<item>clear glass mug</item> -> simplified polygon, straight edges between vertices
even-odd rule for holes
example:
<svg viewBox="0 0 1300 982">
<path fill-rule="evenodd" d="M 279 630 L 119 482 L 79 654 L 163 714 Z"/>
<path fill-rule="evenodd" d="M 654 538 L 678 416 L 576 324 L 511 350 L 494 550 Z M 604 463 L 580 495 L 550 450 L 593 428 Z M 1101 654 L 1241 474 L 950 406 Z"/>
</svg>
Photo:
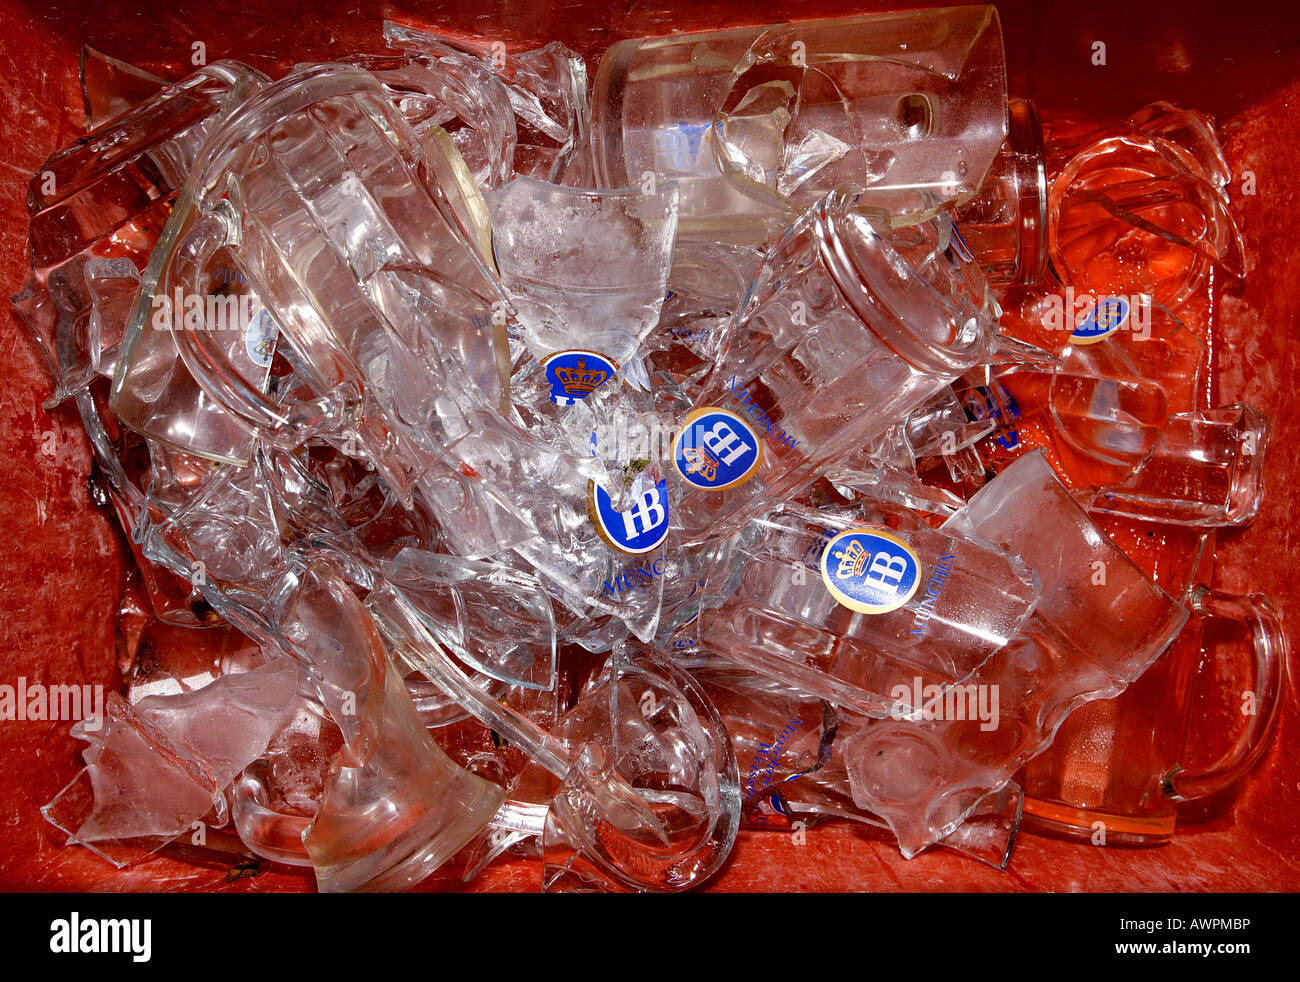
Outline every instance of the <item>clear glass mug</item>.
<svg viewBox="0 0 1300 982">
<path fill-rule="evenodd" d="M 1070 331 L 1068 346 L 1051 381 L 1048 399 L 1054 434 L 1079 454 L 1104 464 L 1132 468 L 1148 454 L 1171 414 L 1195 410 L 1201 393 L 1200 378 L 1206 362 L 1206 348 L 1185 324 L 1149 296 L 1077 297 L 1068 289 L 1061 300 L 1061 309 L 1082 307 L 1081 314 L 1062 317 L 1061 329 Z"/>
<path fill-rule="evenodd" d="M 325 787 L 316 814 L 302 832 L 302 842 L 316 872 L 318 888 L 323 892 L 404 889 L 422 880 L 463 847 L 490 820 L 505 796 L 500 787 L 456 765 L 433 741 L 420 718 L 376 622 L 343 577 L 327 563 L 316 561 L 285 576 L 276 592 L 278 620 L 327 711 L 342 730 L 346 743 Z"/>
<path fill-rule="evenodd" d="M 1185 149 L 1159 136 L 1130 129 L 1119 134 L 1103 136 L 1076 154 L 1051 181 L 1048 203 L 1049 253 L 1054 271 L 1067 284 L 1098 294 L 1150 295 L 1169 308 L 1176 308 L 1200 289 L 1214 264 L 1238 276 L 1245 271 L 1244 244 L 1223 190 L 1207 179 L 1205 169 Z"/>
<path fill-rule="evenodd" d="M 302 68 L 244 100 L 205 143 L 204 164 L 188 178 L 144 277 L 141 300 L 131 321 L 115 381 L 115 407 L 126 423 L 141 429 L 198 411 L 232 423 L 245 439 L 252 428 L 266 441 L 292 445 L 315 432 L 329 432 L 373 464 L 400 500 L 409 505 L 418 486 L 463 555 L 490 554 L 536 536 L 535 530 L 458 461 L 445 459 L 447 447 L 489 439 L 472 406 L 492 413 L 505 395 L 508 372 L 503 301 L 484 248 L 488 211 L 447 133 L 433 127 L 425 141 L 417 140 L 373 75 L 345 65 L 316 65 Z M 227 267 L 273 316 L 295 371 L 290 392 L 270 391 L 264 366 L 251 361 L 242 332 L 216 329 L 203 315 L 166 318 L 160 331 L 150 297 L 207 297 Z M 198 383 L 199 395 L 176 412 L 156 413 L 171 389 L 152 386 L 154 362 Z M 318 138 L 321 114 L 349 119 L 349 150 Z M 320 223 L 318 215 L 356 207 L 355 223 Z M 230 446 L 209 445 L 207 456 L 237 460 Z M 317 240 L 321 227 L 328 229 L 326 249 Z M 280 159 L 300 143 L 308 150 Z"/>
<path fill-rule="evenodd" d="M 1007 138 L 978 194 L 955 211 L 954 218 L 961 230 L 961 237 L 993 285 L 1037 285 L 1047 273 L 1047 178 L 1042 128 L 1034 104 L 1026 99 L 1011 99 L 1008 105 L 1009 124 Z"/>
<path fill-rule="evenodd" d="M 680 499 L 674 502 L 673 521 L 691 544 L 727 534 L 811 484 L 835 462 L 879 436 L 985 356 L 996 329 L 995 307 L 981 271 L 957 249 L 950 220 L 940 219 L 882 233 L 859 208 L 860 194 L 836 190 L 825 197 L 788 230 L 766 259 L 725 336 L 721 353 L 671 449 Z"/>
<path fill-rule="evenodd" d="M 1264 756 L 1276 724 L 1289 650 L 1287 638 L 1269 600 L 1261 594 L 1231 595 L 1197 584 L 1188 591 L 1187 604 L 1198 617 L 1190 622 L 1173 647 L 1117 699 L 1089 703 L 1067 718 L 1051 748 L 1026 766 L 1022 782 L 1025 788 L 1024 820 L 1027 825 L 1106 845 L 1156 845 L 1169 841 L 1176 831 L 1178 802 L 1202 798 L 1223 790 L 1242 778 Z M 1233 744 L 1219 759 L 1201 767 L 1183 767 L 1202 645 L 1203 624 L 1206 618 L 1221 618 L 1242 623 L 1252 636 L 1255 678 L 1253 703 Z"/>
<path fill-rule="evenodd" d="M 88 313 L 92 300 L 83 278 L 87 265 L 98 257 L 126 258 L 136 267 L 144 267 L 174 200 L 208 133 L 244 90 L 268 82 L 265 76 L 237 62 L 222 60 L 205 66 L 173 85 L 161 89 L 122 115 L 104 122 L 74 144 L 50 157 L 37 171 L 28 189 L 29 241 L 33 278 L 13 301 L 34 332 L 56 381 L 56 398 L 62 400 L 76 387 L 67 377 L 55 331 L 64 332 Z"/>
<path fill-rule="evenodd" d="M 226 117 L 205 144 L 203 164 L 190 175 L 146 271 L 139 304 L 130 324 L 114 386 L 114 407 L 125 423 L 165 442 L 176 442 L 170 431 L 154 426 L 175 414 L 158 410 L 172 395 L 158 368 L 192 376 L 201 389 L 198 413 L 220 409 L 242 429 L 256 428 L 269 438 L 286 431 L 289 441 L 338 423 L 355 426 L 356 438 L 401 497 L 408 498 L 414 477 L 429 468 L 400 419 L 416 415 L 405 359 L 415 358 L 490 404 L 500 402 L 499 332 L 493 330 L 491 305 L 499 294 L 481 249 L 487 212 L 449 138 L 421 143 L 402 120 L 373 75 L 342 65 L 307 66 L 248 97 Z M 267 394 L 267 367 L 246 350 L 245 330 L 230 330 L 229 316 L 214 318 L 216 290 L 232 291 L 222 273 L 236 271 L 237 293 L 253 294 L 270 313 L 299 358 L 295 365 L 315 396 L 276 399 Z M 326 111 L 350 120 L 348 156 L 328 141 L 315 139 Z M 346 205 L 360 209 L 354 223 L 326 223 L 329 249 L 318 248 L 319 212 L 331 214 Z M 239 460 L 232 447 L 219 443 L 182 448 L 218 460 Z M 184 298 L 185 312 L 167 307 L 173 297 Z M 289 155 L 299 140 L 308 150 Z M 437 332 L 421 325 L 436 319 Z"/>
<path fill-rule="evenodd" d="M 883 820 L 858 808 L 852 801 L 843 756 L 833 751 L 841 717 L 831 706 L 769 678 L 708 656 L 690 664 L 691 674 L 712 699 L 724 721 L 741 767 L 744 827 L 754 830 L 790 832 L 798 822 L 808 826 L 836 818 L 875 827 L 888 828 Z M 1002 869 L 1009 860 L 1019 822 L 1022 794 L 1014 783 L 984 800 L 960 827 L 942 841 L 942 845 Z"/>
<path fill-rule="evenodd" d="M 597 182 L 606 188 L 638 184 L 647 173 L 681 186 L 681 237 L 754 244 L 773 240 L 797 213 L 832 188 L 849 183 L 864 188 L 873 204 L 905 223 L 934 215 L 942 206 L 968 201 L 979 188 L 1007 132 L 1005 59 L 997 10 L 987 5 L 875 14 L 623 41 L 606 51 L 593 82 L 592 143 Z"/>
<path fill-rule="evenodd" d="M 556 722 L 555 735 L 580 750 L 583 765 L 574 767 L 555 789 L 543 837 L 545 890 L 684 890 L 705 881 L 718 871 L 730 853 L 741 823 L 742 801 L 738 763 L 726 725 L 706 690 L 670 658 L 641 645 L 616 645 L 605 668 L 586 685 L 577 703 Z M 616 810 L 593 809 L 593 789 L 618 780 L 643 799 L 662 822 L 662 831 L 652 836 Z"/>
<path fill-rule="evenodd" d="M 849 710 L 875 717 L 921 709 L 921 690 L 945 692 L 969 678 L 1024 627 L 1040 594 L 1033 572 L 1014 556 L 972 536 L 924 527 L 891 530 L 851 510 L 831 511 L 788 505 L 779 513 L 754 522 L 722 551 L 705 586 L 700 635 L 706 647 L 728 661 Z"/>
<path fill-rule="evenodd" d="M 544 367 L 539 381 L 552 402 L 562 406 L 584 398 L 630 360 L 658 321 L 673 257 L 677 215 L 677 187 L 673 184 L 601 190 L 564 187 L 522 176 L 486 196 L 492 219 L 492 244 L 502 286 L 516 310 L 521 328 L 518 339 Z"/>
<path fill-rule="evenodd" d="M 896 832 L 905 855 L 910 856 L 953 831 L 987 794 L 1005 785 L 1024 764 L 1045 750 L 1068 715 L 1086 702 L 1118 696 L 1171 645 L 1187 620 L 1188 612 L 1120 551 L 1069 495 L 1039 452 L 1018 459 L 974 496 L 940 531 L 958 531 L 977 536 L 1023 559 L 1040 577 L 1043 589 L 1033 613 L 1018 634 L 951 692 L 926 696 L 925 712 L 893 712 L 888 719 L 853 719 L 843 745 L 854 802 L 884 818 Z"/>
<path fill-rule="evenodd" d="M 1037 310 L 1045 336 L 1064 338 L 1059 364 L 1049 372 L 1038 366 L 1013 365 L 998 371 L 995 384 L 983 384 L 996 398 L 989 412 L 1005 421 L 1015 416 L 1016 440 L 986 441 L 980 448 L 999 460 L 1021 444 L 1048 449 L 1056 470 L 1070 487 L 1094 489 L 1122 486 L 1153 452 L 1180 413 L 1194 420 L 1205 388 L 1201 383 L 1206 364 L 1206 349 L 1194 331 L 1152 297 L 1094 297 L 1068 289 L 1045 295 Z M 1196 440 L 1183 436 L 1179 448 L 1190 448 Z"/>
<path fill-rule="evenodd" d="M 1184 413 L 1170 416 L 1152 451 L 1137 469 L 1123 481 L 1097 490 L 1088 505 L 1090 511 L 1195 527 L 1239 526 L 1250 523 L 1257 514 L 1263 495 L 1264 457 L 1270 429 L 1268 418 L 1247 405 L 1239 404 L 1200 413 Z"/>
</svg>

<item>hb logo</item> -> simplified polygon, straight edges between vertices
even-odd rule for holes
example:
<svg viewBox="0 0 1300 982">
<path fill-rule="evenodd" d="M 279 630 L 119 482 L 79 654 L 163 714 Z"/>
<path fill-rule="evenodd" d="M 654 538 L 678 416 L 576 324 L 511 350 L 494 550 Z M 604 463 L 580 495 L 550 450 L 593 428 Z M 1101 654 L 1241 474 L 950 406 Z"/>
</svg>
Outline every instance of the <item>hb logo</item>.
<svg viewBox="0 0 1300 982">
<path fill-rule="evenodd" d="M 1101 341 L 1117 331 L 1128 317 L 1131 307 L 1127 300 L 1121 297 L 1108 297 L 1099 299 L 1095 306 L 1075 328 L 1069 340 L 1074 344 L 1089 344 Z"/>
<path fill-rule="evenodd" d="M 707 407 L 693 411 L 687 418 L 673 445 L 673 463 L 680 476 L 694 486 L 709 490 L 719 490 L 741 484 L 752 476 L 761 462 L 762 452 L 758 437 L 743 419 L 731 411 L 714 407 Z"/>
<path fill-rule="evenodd" d="M 542 361 L 542 365 L 550 390 L 550 400 L 557 405 L 568 406 L 584 399 L 616 373 L 618 367 L 601 355 L 593 352 L 572 350 L 552 354 Z"/>
<path fill-rule="evenodd" d="M 908 544 L 891 532 L 884 529 L 858 529 L 842 532 L 827 543 L 822 555 L 820 567 L 824 583 L 838 603 L 858 612 L 869 614 L 882 614 L 896 609 L 907 603 L 915 593 L 921 581 L 921 567 L 917 556 Z"/>
<path fill-rule="evenodd" d="M 664 542 L 669 526 L 669 502 L 666 479 L 660 479 L 655 486 L 635 496 L 630 507 L 624 511 L 615 510 L 611 496 L 593 481 L 588 484 L 588 512 L 601 537 L 607 544 L 624 553 L 639 554 L 651 552 Z"/>
</svg>

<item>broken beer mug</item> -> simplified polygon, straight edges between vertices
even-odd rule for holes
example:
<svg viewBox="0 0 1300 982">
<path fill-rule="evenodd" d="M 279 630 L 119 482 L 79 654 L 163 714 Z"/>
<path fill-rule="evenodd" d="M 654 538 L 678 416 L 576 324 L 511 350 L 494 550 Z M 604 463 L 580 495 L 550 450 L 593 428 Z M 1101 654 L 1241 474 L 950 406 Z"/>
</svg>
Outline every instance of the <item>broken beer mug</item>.
<svg viewBox="0 0 1300 982">
<path fill-rule="evenodd" d="M 558 406 L 570 406 L 611 381 L 620 367 L 629 361 L 658 322 L 673 254 L 677 220 L 677 187 L 670 183 L 613 190 L 577 189 L 522 177 L 486 196 L 492 215 L 492 246 L 501 274 L 501 284 L 515 308 L 522 328 L 519 339 L 540 365 L 529 377 L 534 385 L 514 394 L 515 400 L 533 404 L 548 399 Z"/>
<path fill-rule="evenodd" d="M 163 89 L 133 109 L 103 123 L 72 146 L 53 155 L 43 164 L 29 186 L 31 281 L 13 301 L 34 332 L 57 382 L 55 398 L 61 400 L 72 391 L 63 374 L 59 346 L 70 346 L 73 333 L 82 333 L 92 302 L 84 280 L 86 265 L 100 257 L 122 258 L 143 269 L 189 170 L 199 158 L 201 147 L 223 114 L 251 88 L 266 83 L 266 77 L 237 62 L 220 60 Z M 54 306 L 40 303 L 48 295 Z M 86 353 L 94 361 L 98 350 Z"/>
<path fill-rule="evenodd" d="M 1037 574 L 1043 586 L 1036 607 L 1016 637 L 985 662 L 961 685 L 925 698 L 924 706 L 882 719 L 858 720 L 844 745 L 854 802 L 884 818 L 895 831 L 904 854 L 910 856 L 954 831 L 986 795 L 1007 783 L 1021 766 L 1048 747 L 1065 717 L 1082 703 L 1117 696 L 1170 646 L 1188 617 L 1188 611 L 1156 585 L 1096 527 L 1056 477 L 1040 452 L 1020 458 L 980 491 L 941 530 L 978 536 L 1021 557 Z"/>
<path fill-rule="evenodd" d="M 1200 527 L 1237 526 L 1249 524 L 1256 517 L 1263 497 L 1264 457 L 1270 429 L 1268 419 L 1248 405 L 1238 404 L 1200 413 L 1181 413 L 1170 416 L 1148 455 L 1131 474 L 1119 482 L 1097 490 L 1088 505 L 1090 511 L 1144 520 Z"/>
<path fill-rule="evenodd" d="M 1213 266 L 1239 276 L 1246 270 L 1244 244 L 1223 188 L 1216 183 L 1219 169 L 1228 169 L 1210 133 L 1214 164 L 1210 169 L 1180 145 L 1146 131 L 1129 127 L 1117 132 L 1103 134 L 1076 154 L 1053 179 L 1049 191 L 1048 222 L 1049 251 L 1055 272 L 1068 285 L 1100 295 L 1149 295 L 1175 311 L 1205 284 Z"/>
<path fill-rule="evenodd" d="M 879 436 L 986 356 L 996 328 L 996 307 L 980 269 L 959 252 L 947 218 L 882 232 L 861 209 L 859 194 L 835 190 L 793 225 L 769 254 L 725 338 L 721 355 L 675 442 L 672 463 L 680 490 L 672 518 L 689 545 L 726 535 L 812 484 L 833 464 Z"/>
<path fill-rule="evenodd" d="M 1289 642 L 1271 602 L 1261 594 L 1231 595 L 1197 584 L 1187 592 L 1187 602 L 1195 616 L 1169 650 L 1117 699 L 1093 702 L 1069 716 L 1050 747 L 1024 769 L 1025 820 L 1029 824 L 1102 845 L 1156 845 L 1172 839 L 1178 821 L 1178 802 L 1203 798 L 1226 789 L 1246 774 L 1266 753 L 1277 724 L 1289 653 Z M 1256 682 L 1248 692 L 1250 712 L 1242 711 L 1238 736 L 1217 760 L 1193 763 L 1189 756 L 1194 699 L 1206 660 L 1202 628 L 1207 618 L 1222 618 L 1242 624 L 1250 636 Z"/>
<path fill-rule="evenodd" d="M 1009 126 L 1007 138 L 978 194 L 954 212 L 954 218 L 961 230 L 961 236 L 992 285 L 1037 284 L 1047 276 L 1047 179 L 1042 129 L 1034 105 L 1027 99 L 1012 99 L 1008 106 Z"/>
<path fill-rule="evenodd" d="M 285 637 L 297 647 L 326 709 L 344 731 L 345 743 L 322 796 L 319 810 L 301 835 L 322 891 L 389 890 L 405 888 L 422 880 L 458 851 L 489 821 L 505 796 L 501 788 L 455 765 L 432 740 L 421 721 L 371 615 L 337 571 L 320 561 L 287 576 L 276 597 Z"/>
<path fill-rule="evenodd" d="M 776 514 L 754 522 L 725 547 L 705 588 L 700 637 L 709 648 L 731 661 L 857 713 L 881 717 L 903 708 L 920 709 L 921 700 L 965 680 L 1019 631 L 1033 609 L 1040 589 L 1032 572 L 1018 559 L 981 540 L 960 533 L 919 527 L 893 530 L 848 511 L 816 510 L 789 504 Z"/>
<path fill-rule="evenodd" d="M 624 187 L 650 176 L 682 184 L 682 237 L 754 245 L 774 240 L 798 213 L 834 187 L 850 184 L 864 188 L 865 199 L 903 225 L 975 196 L 1007 132 L 1005 57 L 997 11 L 989 5 L 867 15 L 622 41 L 607 50 L 596 73 L 592 96 L 592 141 L 595 171 L 602 187 Z"/>
<path fill-rule="evenodd" d="M 418 141 L 373 75 L 345 65 L 308 66 L 252 95 L 227 117 L 205 145 L 205 158 L 191 174 L 148 269 L 115 381 L 115 406 L 127 409 L 154 395 L 150 351 L 173 347 L 208 400 L 265 436 L 290 442 L 329 427 L 348 429 L 402 500 L 431 465 L 421 452 L 421 437 L 402 421 L 419 414 L 446 446 L 461 420 L 432 414 L 413 392 L 428 392 L 428 372 L 494 406 L 501 402 L 496 342 L 487 317 L 499 293 L 477 244 L 486 209 L 448 141 Z M 268 393 L 268 359 L 256 359 L 245 343 L 251 323 L 233 332 L 211 322 L 212 296 L 234 272 L 238 293 L 255 293 L 291 346 L 309 391 L 289 397 Z M 185 298 L 185 316 L 176 310 L 159 328 L 155 299 Z M 320 114 L 349 122 L 342 145 L 327 135 Z M 415 358 L 421 359 L 425 376 L 408 378 Z M 209 448 L 189 447 L 190 451 L 228 460 Z M 154 431 L 147 413 L 136 424 Z M 190 298 L 201 302 L 191 316 Z"/>
</svg>

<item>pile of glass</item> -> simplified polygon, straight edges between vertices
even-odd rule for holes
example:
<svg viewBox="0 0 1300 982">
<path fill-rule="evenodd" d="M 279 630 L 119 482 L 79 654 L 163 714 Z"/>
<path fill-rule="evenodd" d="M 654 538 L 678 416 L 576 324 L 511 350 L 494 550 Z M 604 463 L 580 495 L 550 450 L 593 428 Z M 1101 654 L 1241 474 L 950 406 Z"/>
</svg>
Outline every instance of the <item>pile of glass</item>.
<svg viewBox="0 0 1300 982">
<path fill-rule="evenodd" d="M 43 811 L 74 842 L 122 866 L 201 832 L 265 861 L 312 867 L 321 890 L 405 889 L 452 860 L 470 878 L 503 855 L 534 858 L 545 889 L 680 890 L 701 884 L 724 864 L 740 830 L 847 818 L 890 830 L 908 858 L 935 843 L 1004 866 L 1021 812 L 1017 773 L 1082 701 L 1115 697 L 1172 644 L 1189 612 L 1098 530 L 1090 510 L 1209 528 L 1249 521 L 1257 507 L 1266 423 L 1250 408 L 1199 406 L 1203 348 L 1179 317 L 1214 265 L 1239 272 L 1241 245 L 1223 196 L 1222 156 L 1203 117 L 1160 104 L 1107 131 L 1045 140 L 1031 105 L 1007 99 L 1000 28 L 993 7 L 968 7 L 620 42 L 604 55 L 592 86 L 582 59 L 559 43 L 514 54 L 387 23 L 390 52 L 298 67 L 277 82 L 236 61 L 212 63 L 171 86 L 96 55 L 85 83 L 93 130 L 35 174 L 30 190 L 32 280 L 13 301 L 41 344 L 61 400 L 74 399 L 98 455 L 98 483 L 129 538 L 138 569 L 131 585 L 152 621 L 102 719 L 78 724 L 86 766 Z M 1068 310 L 1054 334 L 1040 315 L 1066 276 L 1097 296 L 1082 320 Z M 1120 239 L 1128 257 L 1101 286 L 1096 259 Z M 1201 461 L 1198 472 L 1163 481 L 1169 459 Z M 1145 346 L 1120 329 L 1145 316 Z"/>
</svg>

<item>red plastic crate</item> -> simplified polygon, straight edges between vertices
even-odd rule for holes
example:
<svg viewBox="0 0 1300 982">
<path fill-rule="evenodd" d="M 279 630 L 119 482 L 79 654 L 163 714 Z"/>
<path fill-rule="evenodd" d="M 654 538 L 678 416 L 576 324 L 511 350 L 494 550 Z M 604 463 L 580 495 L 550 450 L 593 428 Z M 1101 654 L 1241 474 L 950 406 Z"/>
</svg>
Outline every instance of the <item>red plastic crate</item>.
<svg viewBox="0 0 1300 982">
<path fill-rule="evenodd" d="M 1215 405 L 1247 400 L 1273 418 L 1265 503 L 1253 527 L 1220 535 L 1214 586 L 1234 592 L 1262 592 L 1270 596 L 1294 639 L 1300 584 L 1292 570 L 1291 504 L 1300 469 L 1300 419 L 1294 397 L 1300 374 L 1291 334 L 1300 312 L 1300 190 L 1293 173 L 1300 132 L 1300 15 L 1292 4 L 1108 1 L 1057 6 L 1018 0 L 1000 3 L 1012 95 L 1029 96 L 1046 112 L 1115 121 L 1160 98 L 1214 115 L 1234 174 L 1231 199 L 1247 243 L 1249 274 L 1244 282 L 1225 282 L 1211 354 Z M 191 70 L 192 42 L 203 41 L 208 61 L 237 57 L 277 78 L 295 63 L 383 49 L 383 17 L 523 48 L 558 39 L 586 56 L 591 73 L 605 47 L 619 38 L 891 9 L 899 3 L 781 1 L 761 8 L 735 0 L 625 5 L 575 0 L 556 7 L 500 2 L 400 3 L 367 9 L 364 5 L 284 0 L 257 12 L 233 3 L 142 2 L 120 11 L 82 0 L 56 5 L 8 0 L 0 8 L 0 67 L 6 80 L 0 107 L 0 143 L 7 149 L 0 173 L 0 262 L 6 294 L 26 281 L 26 187 L 33 170 L 84 132 L 76 62 L 83 43 L 174 80 Z M 765 891 L 1244 891 L 1300 889 L 1300 759 L 1286 750 L 1300 731 L 1300 706 L 1292 670 L 1274 743 L 1261 765 L 1242 784 L 1210 801 L 1185 806 L 1175 842 L 1156 848 L 1103 848 L 1021 832 L 1008 870 L 1001 872 L 941 849 L 905 862 L 888 836 L 838 824 L 811 829 L 802 845 L 781 833 L 744 832 L 714 889 Z M 37 349 L 6 304 L 0 314 L 0 527 L 0 682 L 52 680 L 117 686 L 115 623 L 129 555 L 112 518 L 94 505 L 86 485 L 93 457 L 71 406 L 49 413 L 40 407 L 52 390 Z M 84 849 L 66 847 L 38 811 L 80 768 L 79 748 L 66 723 L 0 723 L 0 890 L 216 890 L 240 892 L 311 890 L 311 872 L 261 864 L 260 875 L 229 879 L 236 860 L 164 856 L 121 872 Z M 466 888 L 451 864 L 423 885 L 423 889 L 532 890 L 541 884 L 538 863 L 497 863 Z M 1230 732 L 1237 703 L 1231 685 L 1208 685 L 1192 727 L 1207 737 L 1197 752 L 1210 756 L 1223 745 L 1208 735 Z M 1246 672 L 1238 646 L 1223 645 L 1219 682 Z M 1116 538 L 1141 561 L 1143 532 Z M 1093 42 L 1106 43 L 1106 65 L 1093 65 Z M 1246 171 L 1254 172 L 1255 195 L 1241 194 Z"/>
</svg>

